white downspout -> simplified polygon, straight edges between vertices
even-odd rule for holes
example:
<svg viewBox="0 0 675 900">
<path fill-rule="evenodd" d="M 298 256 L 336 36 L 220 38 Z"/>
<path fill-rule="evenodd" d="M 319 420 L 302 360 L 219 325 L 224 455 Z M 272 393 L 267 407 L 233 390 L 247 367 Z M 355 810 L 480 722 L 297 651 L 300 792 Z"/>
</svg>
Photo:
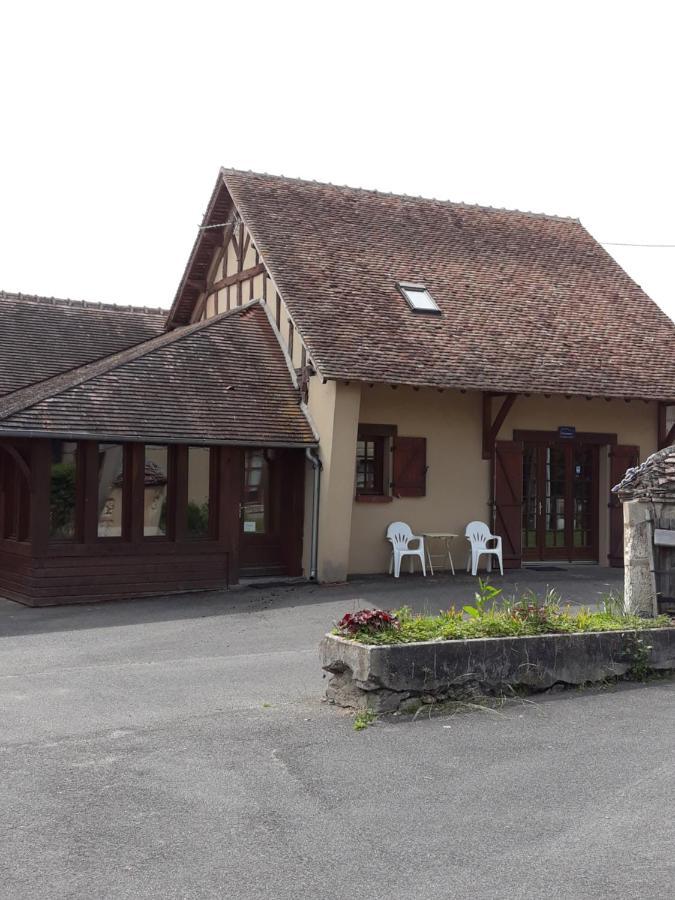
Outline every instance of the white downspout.
<svg viewBox="0 0 675 900">
<path fill-rule="evenodd" d="M 318 542 L 320 490 L 320 477 L 322 464 L 318 455 L 316 448 L 306 448 L 306 456 L 313 468 L 312 522 L 311 529 L 310 562 L 310 580 L 316 581 L 317 579 Z"/>
</svg>

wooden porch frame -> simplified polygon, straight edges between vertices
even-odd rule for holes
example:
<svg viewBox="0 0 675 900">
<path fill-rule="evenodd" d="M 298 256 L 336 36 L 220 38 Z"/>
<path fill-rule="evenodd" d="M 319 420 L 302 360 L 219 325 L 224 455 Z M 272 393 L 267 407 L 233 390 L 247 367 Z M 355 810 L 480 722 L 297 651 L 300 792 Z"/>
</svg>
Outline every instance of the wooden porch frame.
<svg viewBox="0 0 675 900">
<path fill-rule="evenodd" d="M 483 392 L 483 430 L 482 459 L 487 460 L 492 458 L 498 434 L 518 395 L 514 394 L 503 394 Z M 492 416 L 492 399 L 501 396 L 505 397 L 493 421 Z"/>
</svg>

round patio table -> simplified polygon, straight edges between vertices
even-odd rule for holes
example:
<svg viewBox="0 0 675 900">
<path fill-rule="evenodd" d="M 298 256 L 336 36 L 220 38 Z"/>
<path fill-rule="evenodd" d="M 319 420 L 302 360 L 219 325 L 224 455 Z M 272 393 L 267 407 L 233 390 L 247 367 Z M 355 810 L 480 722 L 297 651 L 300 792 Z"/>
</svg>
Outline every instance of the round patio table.
<svg viewBox="0 0 675 900">
<path fill-rule="evenodd" d="M 454 566 L 450 548 L 452 540 L 459 536 L 455 533 L 425 532 L 423 534 L 427 558 L 432 577 L 434 574 L 432 559 L 445 559 L 446 554 L 449 561 L 451 571 L 454 576 L 455 574 Z M 443 552 L 431 553 L 430 548 L 433 542 L 442 542 L 444 548 Z"/>
</svg>

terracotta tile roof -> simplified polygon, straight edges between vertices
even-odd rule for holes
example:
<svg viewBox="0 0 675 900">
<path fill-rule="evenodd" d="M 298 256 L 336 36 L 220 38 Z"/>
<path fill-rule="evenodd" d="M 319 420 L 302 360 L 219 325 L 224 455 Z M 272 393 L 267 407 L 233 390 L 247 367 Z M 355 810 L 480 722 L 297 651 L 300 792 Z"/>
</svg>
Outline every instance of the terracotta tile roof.
<svg viewBox="0 0 675 900">
<path fill-rule="evenodd" d="M 290 370 L 263 307 L 255 302 L 196 324 L 163 334 L 127 350 L 0 398 L 0 434 L 48 435 L 199 444 L 228 443 L 255 445 L 308 445 L 316 443 L 313 431 L 300 405 L 299 391 L 293 385 Z"/>
<path fill-rule="evenodd" d="M 641 465 L 629 469 L 620 483 L 612 488 L 613 492 L 618 494 L 622 501 L 637 499 L 670 499 L 675 498 L 675 446 L 670 446 L 650 455 Z"/>
<path fill-rule="evenodd" d="M 111 354 L 163 333 L 166 310 L 73 301 L 0 291 L 0 333 L 2 337 L 2 349 L 0 353 L 0 396 Z"/>
<path fill-rule="evenodd" d="M 324 377 L 466 389 L 670 399 L 675 397 L 675 326 L 576 220 L 388 194 L 225 169 L 221 175 L 285 301 L 316 367 Z M 413 313 L 394 286 L 397 281 L 425 283 L 442 311 L 440 316 Z M 227 208 L 222 194 L 218 194 L 219 215 Z"/>
</svg>

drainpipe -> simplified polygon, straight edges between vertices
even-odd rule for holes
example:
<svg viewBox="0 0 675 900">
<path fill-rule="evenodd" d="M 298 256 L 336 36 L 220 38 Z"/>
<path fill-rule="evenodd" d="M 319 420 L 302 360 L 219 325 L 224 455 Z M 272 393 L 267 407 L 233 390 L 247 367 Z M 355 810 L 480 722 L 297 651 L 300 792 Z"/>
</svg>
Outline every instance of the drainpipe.
<svg viewBox="0 0 675 900">
<path fill-rule="evenodd" d="M 320 476 L 322 464 L 318 455 L 316 448 L 306 448 L 306 456 L 313 468 L 312 524 L 310 552 L 310 580 L 317 581 L 318 538 L 319 524 L 320 482 Z"/>
</svg>

